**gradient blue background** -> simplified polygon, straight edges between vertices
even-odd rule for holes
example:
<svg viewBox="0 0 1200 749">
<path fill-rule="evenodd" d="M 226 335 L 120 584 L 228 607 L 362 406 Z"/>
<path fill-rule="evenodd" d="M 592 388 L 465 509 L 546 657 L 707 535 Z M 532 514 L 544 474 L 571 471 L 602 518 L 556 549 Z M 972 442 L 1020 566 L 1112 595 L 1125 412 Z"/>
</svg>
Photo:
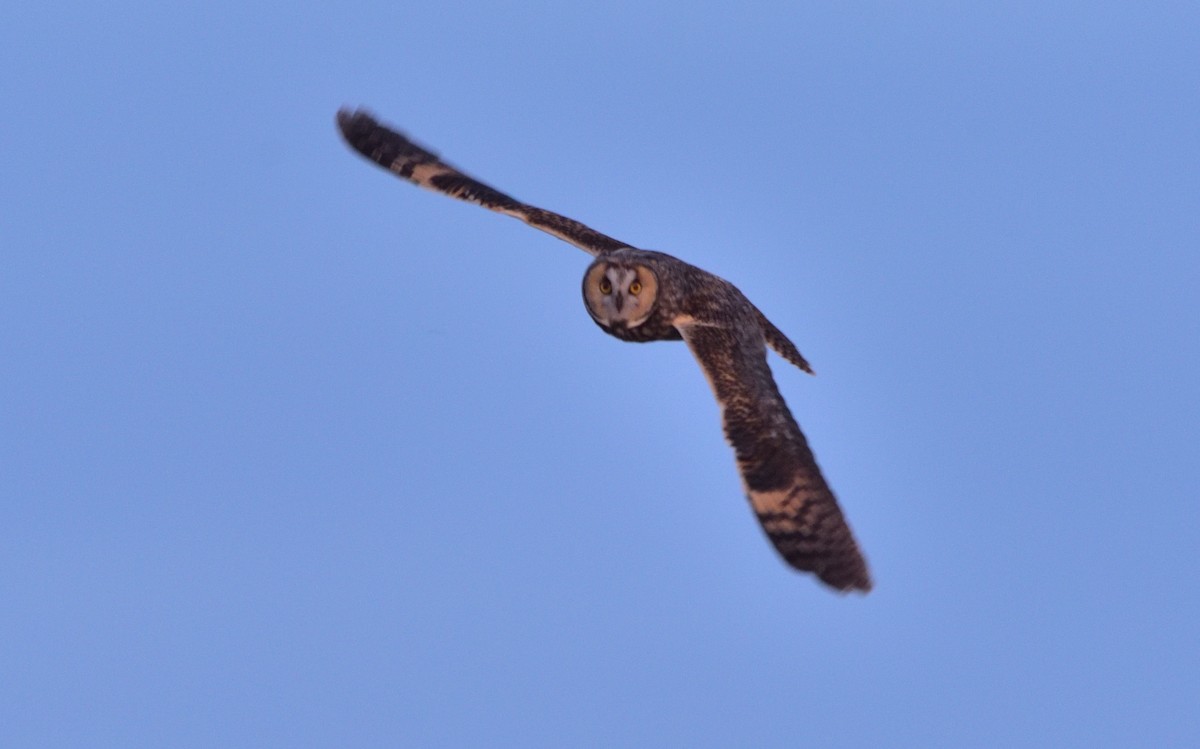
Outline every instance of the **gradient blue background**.
<svg viewBox="0 0 1200 749">
<path fill-rule="evenodd" d="M 1200 11 L 1194 3 L 794 4 L 355 2 L 321 4 L 12 4 L 0 13 L 0 248 L 0 745 L 15 747 L 522 746 L 1179 747 L 1200 745 L 1200 303 Z M 867 597 L 836 595 L 778 562 L 746 506 L 707 384 L 682 344 L 626 345 L 596 330 L 578 298 L 585 254 L 512 220 L 411 187 L 368 165 L 340 144 L 332 118 L 341 105 L 365 105 L 493 185 L 640 246 L 671 252 L 733 281 L 794 339 L 819 373 L 813 379 L 773 358 L 778 380 L 867 552 L 878 587 Z"/>
</svg>

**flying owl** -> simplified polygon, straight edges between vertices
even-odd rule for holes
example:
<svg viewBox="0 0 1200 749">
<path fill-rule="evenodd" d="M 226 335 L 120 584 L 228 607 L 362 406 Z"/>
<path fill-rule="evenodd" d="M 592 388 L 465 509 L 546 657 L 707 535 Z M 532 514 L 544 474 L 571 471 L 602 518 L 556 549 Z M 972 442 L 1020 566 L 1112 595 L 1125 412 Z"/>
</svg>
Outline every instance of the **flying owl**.
<svg viewBox="0 0 1200 749">
<path fill-rule="evenodd" d="M 361 111 L 340 110 L 336 119 L 345 142 L 370 161 L 419 186 L 511 216 L 574 245 L 595 258 L 583 275 L 582 296 L 589 315 L 603 331 L 624 341 L 683 340 L 694 354 L 720 405 L 725 436 L 733 448 L 747 497 L 765 532 L 785 561 L 798 570 L 815 573 L 822 582 L 840 591 L 871 590 L 868 568 L 848 525 L 767 365 L 767 346 L 805 372 L 813 372 L 794 344 L 730 282 L 664 253 L 635 248 L 569 218 L 521 202 L 449 166 L 434 154 Z"/>
</svg>

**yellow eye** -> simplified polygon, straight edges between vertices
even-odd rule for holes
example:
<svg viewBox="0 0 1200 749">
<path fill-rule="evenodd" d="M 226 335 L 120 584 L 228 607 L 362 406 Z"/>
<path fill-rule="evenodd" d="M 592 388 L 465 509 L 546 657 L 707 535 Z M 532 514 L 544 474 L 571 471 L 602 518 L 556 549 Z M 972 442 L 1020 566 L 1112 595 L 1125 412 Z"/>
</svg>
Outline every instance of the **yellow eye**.
<svg viewBox="0 0 1200 749">
<path fill-rule="evenodd" d="M 606 295 L 611 293 L 612 289 L 611 282 L 606 278 L 602 278 L 599 283 L 599 289 L 601 293 Z"/>
<path fill-rule="evenodd" d="M 630 284 L 629 289 L 629 293 L 636 295 L 640 292 L 642 288 L 642 284 L 638 281 L 635 280 Z"/>
</svg>

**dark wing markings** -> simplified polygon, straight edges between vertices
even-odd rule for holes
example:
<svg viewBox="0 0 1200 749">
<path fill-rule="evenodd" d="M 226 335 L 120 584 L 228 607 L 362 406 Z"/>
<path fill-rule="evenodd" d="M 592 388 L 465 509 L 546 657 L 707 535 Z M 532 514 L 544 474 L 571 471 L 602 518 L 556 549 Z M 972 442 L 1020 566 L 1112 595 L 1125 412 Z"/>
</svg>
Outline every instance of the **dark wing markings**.
<svg viewBox="0 0 1200 749">
<path fill-rule="evenodd" d="M 546 232 L 596 256 L 629 246 L 579 222 L 556 213 L 523 203 L 467 175 L 444 162 L 433 152 L 417 144 L 402 134 L 385 126 L 365 111 L 342 109 L 337 116 L 337 122 L 343 137 L 351 147 L 370 161 L 419 186 L 517 218 L 536 228 Z"/>
<path fill-rule="evenodd" d="M 769 539 L 787 563 L 799 570 L 815 573 L 824 583 L 843 591 L 872 589 L 868 568 L 833 494 L 824 479 L 802 432 L 786 405 L 768 367 L 763 339 L 756 332 L 695 323 L 680 325 L 680 332 L 705 372 L 721 409 L 725 434 L 734 451 L 747 496 Z"/>
</svg>

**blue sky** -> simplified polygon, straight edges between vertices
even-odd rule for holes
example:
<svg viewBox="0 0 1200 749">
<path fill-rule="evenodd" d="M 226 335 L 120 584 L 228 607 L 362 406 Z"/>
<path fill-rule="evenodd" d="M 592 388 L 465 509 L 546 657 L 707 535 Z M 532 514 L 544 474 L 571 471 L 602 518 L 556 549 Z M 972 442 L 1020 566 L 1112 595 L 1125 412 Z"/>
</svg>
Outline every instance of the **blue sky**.
<svg viewBox="0 0 1200 749">
<path fill-rule="evenodd" d="M 1188 746 L 1200 743 L 1200 458 L 1200 11 L 1191 3 L 824 4 L 528 3 L 158 4 L 16 6 L 0 12 L 3 168 L 0 172 L 0 503 L 0 744 L 7 746 L 739 746 L 932 747 Z M 493 185 L 636 245 L 669 252 L 732 280 L 795 341 L 819 374 L 813 379 L 773 358 L 777 378 L 869 557 L 877 587 L 868 597 L 836 595 L 778 562 L 746 506 L 707 384 L 682 344 L 627 345 L 597 330 L 579 300 L 585 254 L 509 219 L 405 185 L 353 156 L 337 139 L 332 117 L 341 105 L 364 105 Z"/>
</svg>

